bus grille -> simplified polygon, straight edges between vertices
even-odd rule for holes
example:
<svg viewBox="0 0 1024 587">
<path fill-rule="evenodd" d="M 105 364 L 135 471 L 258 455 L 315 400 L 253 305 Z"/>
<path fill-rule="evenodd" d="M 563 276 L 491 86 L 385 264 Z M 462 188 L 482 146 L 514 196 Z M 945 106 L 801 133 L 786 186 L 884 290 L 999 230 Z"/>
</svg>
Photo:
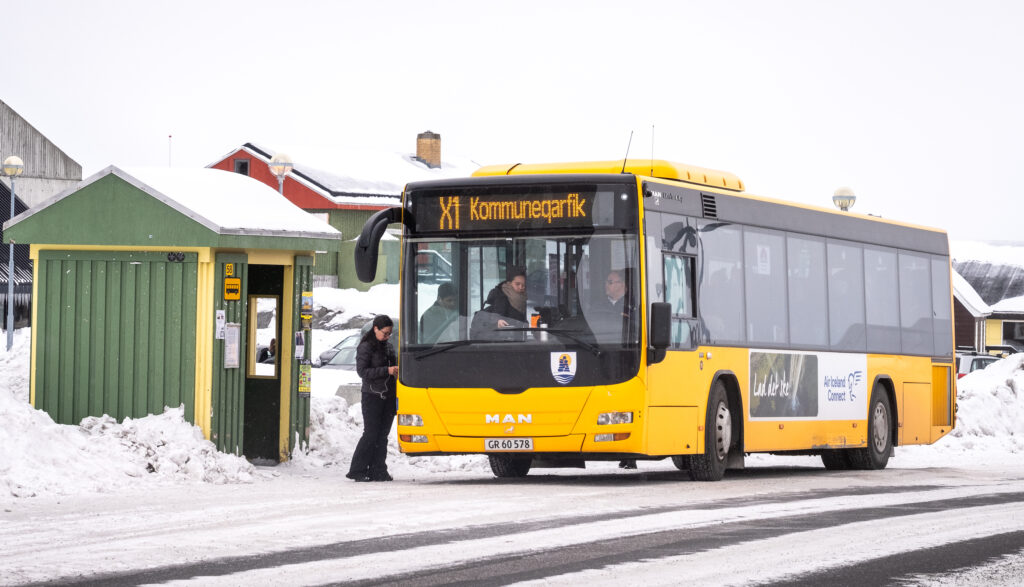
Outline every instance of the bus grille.
<svg viewBox="0 0 1024 587">
<path fill-rule="evenodd" d="M 705 218 L 717 218 L 717 208 L 715 196 L 711 194 L 702 194 L 702 213 Z"/>
</svg>

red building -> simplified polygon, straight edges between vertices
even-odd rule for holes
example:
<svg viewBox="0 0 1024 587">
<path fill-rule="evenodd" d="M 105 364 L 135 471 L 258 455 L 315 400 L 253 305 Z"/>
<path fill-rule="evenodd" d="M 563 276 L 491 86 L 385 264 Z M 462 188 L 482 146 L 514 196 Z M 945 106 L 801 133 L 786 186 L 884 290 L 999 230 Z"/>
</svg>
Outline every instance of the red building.
<svg viewBox="0 0 1024 587">
<path fill-rule="evenodd" d="M 356 278 L 352 264 L 354 242 L 367 219 L 376 211 L 398 205 L 405 184 L 412 181 L 468 176 L 477 166 L 467 160 L 455 162 L 441 160 L 440 135 L 428 131 L 417 136 L 416 154 L 362 150 L 334 151 L 323 149 L 310 149 L 287 152 L 294 162 L 293 170 L 283 181 L 283 195 L 299 207 L 320 217 L 342 233 L 344 240 L 340 254 L 317 254 L 314 279 L 314 285 L 336 287 L 368 287 Z M 245 174 L 278 189 L 278 178 L 269 170 L 269 162 L 276 151 L 250 143 L 246 143 L 207 166 L 213 168 Z M 398 250 L 396 241 L 385 241 L 382 245 L 378 282 L 396 283 L 398 278 Z"/>
</svg>

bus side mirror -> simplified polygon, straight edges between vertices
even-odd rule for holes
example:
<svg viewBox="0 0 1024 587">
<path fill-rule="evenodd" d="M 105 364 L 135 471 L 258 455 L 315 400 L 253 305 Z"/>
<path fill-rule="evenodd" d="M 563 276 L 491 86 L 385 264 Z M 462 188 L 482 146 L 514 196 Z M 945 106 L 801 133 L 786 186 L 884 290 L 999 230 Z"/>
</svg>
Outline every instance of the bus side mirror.
<svg viewBox="0 0 1024 587">
<path fill-rule="evenodd" d="M 666 302 L 655 302 L 651 304 L 649 340 L 650 346 L 658 356 L 658 361 L 664 356 L 664 352 L 669 346 L 671 342 L 671 325 L 672 313 L 671 304 Z"/>
<path fill-rule="evenodd" d="M 371 216 L 366 222 L 357 240 L 354 255 L 354 262 L 357 276 L 361 281 L 369 283 L 375 279 L 378 260 L 379 243 L 384 232 L 388 225 L 402 221 L 402 209 L 398 207 L 392 207 L 380 211 Z"/>
</svg>

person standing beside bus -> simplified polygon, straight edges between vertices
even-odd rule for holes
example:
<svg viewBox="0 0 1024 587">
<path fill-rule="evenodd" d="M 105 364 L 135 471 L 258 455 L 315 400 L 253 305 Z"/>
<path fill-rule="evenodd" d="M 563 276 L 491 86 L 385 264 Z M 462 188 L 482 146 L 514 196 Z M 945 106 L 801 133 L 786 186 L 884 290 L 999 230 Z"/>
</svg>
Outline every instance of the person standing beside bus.
<svg viewBox="0 0 1024 587">
<path fill-rule="evenodd" d="M 376 481 L 389 481 L 393 479 L 388 472 L 386 462 L 388 438 L 397 409 L 396 381 L 398 373 L 397 359 L 394 349 L 388 341 L 393 332 L 393 322 L 388 315 L 380 315 L 374 318 L 372 328 L 364 335 L 357 348 L 356 371 L 362 380 L 361 397 L 363 421 L 363 433 L 355 449 L 347 477 L 357 482 Z"/>
</svg>

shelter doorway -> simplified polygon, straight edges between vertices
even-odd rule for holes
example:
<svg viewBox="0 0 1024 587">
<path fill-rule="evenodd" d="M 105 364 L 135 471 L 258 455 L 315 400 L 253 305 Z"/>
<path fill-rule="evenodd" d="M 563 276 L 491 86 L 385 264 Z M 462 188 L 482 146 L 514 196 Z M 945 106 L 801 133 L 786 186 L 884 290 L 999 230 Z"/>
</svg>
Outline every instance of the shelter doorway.
<svg viewBox="0 0 1024 587">
<path fill-rule="evenodd" d="M 250 264 L 247 291 L 247 316 L 248 324 L 246 345 L 243 436 L 243 454 L 251 463 L 263 465 L 277 464 L 279 460 L 279 434 L 281 418 L 281 324 L 284 288 L 284 267 L 275 265 L 260 265 Z"/>
</svg>

